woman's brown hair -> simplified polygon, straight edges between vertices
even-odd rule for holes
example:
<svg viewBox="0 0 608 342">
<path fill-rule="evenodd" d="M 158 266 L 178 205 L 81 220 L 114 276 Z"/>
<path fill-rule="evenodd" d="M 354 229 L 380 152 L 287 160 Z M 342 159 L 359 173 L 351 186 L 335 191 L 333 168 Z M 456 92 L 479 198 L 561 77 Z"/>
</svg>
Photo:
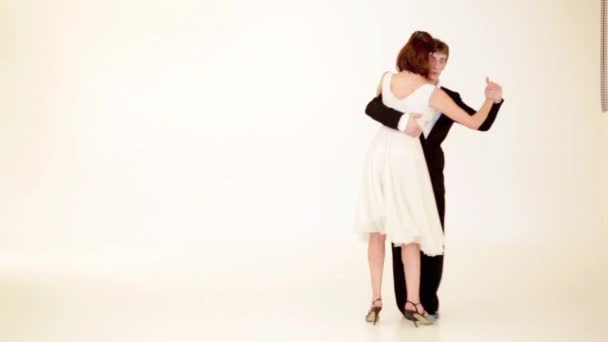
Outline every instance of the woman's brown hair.
<svg viewBox="0 0 608 342">
<path fill-rule="evenodd" d="M 398 71 L 406 70 L 423 76 L 427 78 L 430 70 L 429 56 L 434 50 L 434 39 L 429 33 L 422 31 L 416 31 L 411 36 L 408 41 L 398 54 L 397 61 L 397 67 Z"/>
</svg>

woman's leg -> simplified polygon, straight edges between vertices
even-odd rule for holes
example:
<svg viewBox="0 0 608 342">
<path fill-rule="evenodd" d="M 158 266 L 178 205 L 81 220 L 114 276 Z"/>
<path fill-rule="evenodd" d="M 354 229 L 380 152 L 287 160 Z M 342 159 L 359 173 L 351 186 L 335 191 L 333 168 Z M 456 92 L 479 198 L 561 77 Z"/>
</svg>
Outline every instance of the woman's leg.
<svg viewBox="0 0 608 342">
<path fill-rule="evenodd" d="M 381 298 L 381 293 L 383 269 L 385 254 L 385 245 L 386 235 L 378 233 L 370 233 L 368 248 L 368 259 L 370 270 L 372 293 L 372 301 Z M 372 304 L 375 306 L 381 306 L 382 304 L 379 300 Z"/>
</svg>

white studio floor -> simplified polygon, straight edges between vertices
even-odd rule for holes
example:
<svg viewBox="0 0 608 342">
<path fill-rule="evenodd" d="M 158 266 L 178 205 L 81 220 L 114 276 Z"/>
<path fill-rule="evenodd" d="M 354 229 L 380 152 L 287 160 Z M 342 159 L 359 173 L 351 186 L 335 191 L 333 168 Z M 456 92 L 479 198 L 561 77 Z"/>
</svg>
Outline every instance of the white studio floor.
<svg viewBox="0 0 608 342">
<path fill-rule="evenodd" d="M 607 315 L 608 293 L 608 252 L 600 242 L 578 243 L 573 247 L 565 243 L 487 244 L 449 241 L 441 290 L 441 319 L 438 325 L 416 328 L 402 317 L 394 305 L 390 257 L 385 265 L 384 306 L 378 325 L 372 326 L 363 321 L 370 299 L 365 246 L 358 242 L 253 242 L 218 242 L 158 244 L 129 250 L 125 248 L 87 254 L 49 257 L 5 258 L 0 265 L 0 341 L 10 342 L 31 341 L 49 342 L 144 341 L 367 341 L 553 341 L 608 341 Z"/>
</svg>

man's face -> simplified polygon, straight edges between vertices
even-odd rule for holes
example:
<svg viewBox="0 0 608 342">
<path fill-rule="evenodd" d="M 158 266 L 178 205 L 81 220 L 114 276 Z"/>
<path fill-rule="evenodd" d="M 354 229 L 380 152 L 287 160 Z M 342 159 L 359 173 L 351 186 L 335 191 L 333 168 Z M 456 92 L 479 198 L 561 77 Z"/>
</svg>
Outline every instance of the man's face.
<svg viewBox="0 0 608 342">
<path fill-rule="evenodd" d="M 448 56 L 445 53 L 436 52 L 431 54 L 431 69 L 429 75 L 429 79 L 434 82 L 438 82 L 440 76 L 447 63 Z"/>
</svg>

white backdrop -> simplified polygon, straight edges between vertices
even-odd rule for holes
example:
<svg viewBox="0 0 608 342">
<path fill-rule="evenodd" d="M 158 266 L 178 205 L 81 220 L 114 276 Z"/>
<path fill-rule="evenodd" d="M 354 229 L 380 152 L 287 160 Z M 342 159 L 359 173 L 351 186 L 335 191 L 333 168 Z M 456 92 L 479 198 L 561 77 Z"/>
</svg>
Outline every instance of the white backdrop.
<svg viewBox="0 0 608 342">
<path fill-rule="evenodd" d="M 449 239 L 475 240 L 566 239 L 607 237 L 608 115 L 600 112 L 599 81 L 599 1 L 471 1 L 379 1 L 263 0 L 259 1 L 131 0 L 61 0 L 53 1 L 3 1 L 1 5 L 0 156 L 0 250 L 3 255 L 24 255 L 43 252 L 92 251 L 114 246 L 135 247 L 162 240 L 177 242 L 225 239 L 302 240 L 353 239 L 351 224 L 365 150 L 378 125 L 364 115 L 364 107 L 374 94 L 382 71 L 393 70 L 396 54 L 414 30 L 426 30 L 450 44 L 451 56 L 441 84 L 460 92 L 465 102 L 477 108 L 482 101 L 485 75 L 503 84 L 506 101 L 492 130 L 485 134 L 455 126 L 446 142 L 447 231 Z"/>
</svg>

